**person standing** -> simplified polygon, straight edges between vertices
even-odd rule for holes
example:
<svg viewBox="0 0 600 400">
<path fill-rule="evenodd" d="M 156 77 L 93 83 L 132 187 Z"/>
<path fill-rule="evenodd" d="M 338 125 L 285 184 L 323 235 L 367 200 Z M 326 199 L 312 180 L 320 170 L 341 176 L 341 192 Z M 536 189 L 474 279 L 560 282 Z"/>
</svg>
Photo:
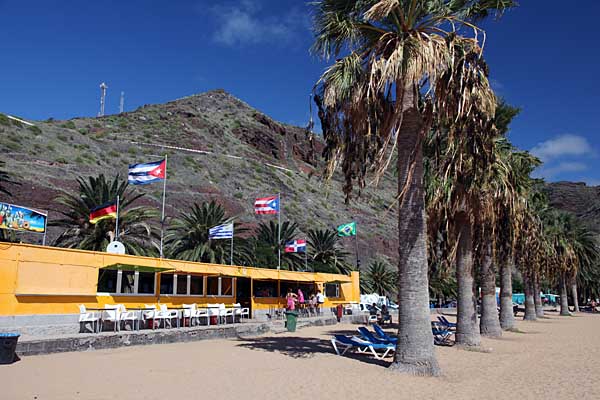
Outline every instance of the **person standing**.
<svg viewBox="0 0 600 400">
<path fill-rule="evenodd" d="M 317 314 L 321 315 L 321 310 L 323 306 L 325 299 L 325 297 L 319 289 L 317 292 L 316 298 L 317 302 Z"/>
<path fill-rule="evenodd" d="M 288 291 L 286 297 L 286 309 L 289 311 L 294 311 L 295 309 L 295 305 L 297 297 L 297 295 L 293 293 L 292 289 L 288 287 Z"/>
</svg>

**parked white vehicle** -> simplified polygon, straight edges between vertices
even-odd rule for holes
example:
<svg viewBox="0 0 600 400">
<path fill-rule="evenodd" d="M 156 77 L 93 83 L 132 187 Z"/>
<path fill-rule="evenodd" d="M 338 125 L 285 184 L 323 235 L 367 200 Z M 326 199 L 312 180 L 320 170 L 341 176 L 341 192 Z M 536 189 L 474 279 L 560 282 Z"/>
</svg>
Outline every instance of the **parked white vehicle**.
<svg viewBox="0 0 600 400">
<path fill-rule="evenodd" d="M 398 310 L 398 305 L 390 300 L 387 296 L 381 296 L 375 293 L 371 294 L 360 295 L 360 302 L 359 306 L 361 311 L 365 312 L 369 312 L 369 307 L 376 303 L 378 308 L 385 304 L 389 310 Z"/>
</svg>

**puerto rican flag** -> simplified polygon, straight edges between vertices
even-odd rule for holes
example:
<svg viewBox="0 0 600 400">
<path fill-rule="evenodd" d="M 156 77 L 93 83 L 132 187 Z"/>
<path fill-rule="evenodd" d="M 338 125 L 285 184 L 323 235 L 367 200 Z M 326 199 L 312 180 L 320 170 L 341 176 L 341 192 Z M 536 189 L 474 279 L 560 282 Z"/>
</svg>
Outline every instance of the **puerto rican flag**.
<svg viewBox="0 0 600 400">
<path fill-rule="evenodd" d="M 164 159 L 160 161 L 149 163 L 130 164 L 128 172 L 128 183 L 136 185 L 149 184 L 166 178 L 166 161 Z"/>
<path fill-rule="evenodd" d="M 288 253 L 305 253 L 306 251 L 306 240 L 302 239 L 297 239 L 299 240 L 294 240 L 286 243 L 285 246 L 285 252 Z"/>
<path fill-rule="evenodd" d="M 254 206 L 256 214 L 278 214 L 280 206 L 280 201 L 278 196 L 269 196 L 271 197 L 257 198 L 255 201 Z"/>
</svg>

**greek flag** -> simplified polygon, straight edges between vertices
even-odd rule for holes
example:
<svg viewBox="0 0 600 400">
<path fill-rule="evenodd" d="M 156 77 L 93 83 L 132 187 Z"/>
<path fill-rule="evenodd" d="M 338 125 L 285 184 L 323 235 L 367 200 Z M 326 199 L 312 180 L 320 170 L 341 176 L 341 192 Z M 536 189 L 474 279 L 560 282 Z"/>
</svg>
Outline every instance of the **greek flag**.
<svg viewBox="0 0 600 400">
<path fill-rule="evenodd" d="M 209 239 L 228 239 L 233 238 L 233 223 L 229 223 L 229 224 L 220 225 L 209 229 Z"/>
</svg>

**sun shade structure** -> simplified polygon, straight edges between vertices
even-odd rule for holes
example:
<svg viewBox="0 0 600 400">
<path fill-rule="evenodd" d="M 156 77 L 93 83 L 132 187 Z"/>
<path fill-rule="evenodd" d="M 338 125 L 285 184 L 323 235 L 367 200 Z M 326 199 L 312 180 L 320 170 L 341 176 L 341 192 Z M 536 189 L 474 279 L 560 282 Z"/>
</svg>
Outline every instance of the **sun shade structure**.
<svg viewBox="0 0 600 400">
<path fill-rule="evenodd" d="M 235 304 L 240 302 L 250 309 L 253 316 L 265 316 L 272 308 L 285 308 L 285 294 L 290 289 L 294 290 L 301 289 L 306 295 L 327 289 L 331 296 L 327 297 L 324 307 L 360 301 L 359 272 L 353 272 L 349 275 L 287 271 L 274 269 L 191 262 L 185 261 L 30 245 L 5 243 L 0 246 L 0 317 L 5 316 L 61 314 L 67 316 L 77 313 L 80 304 L 90 308 L 102 308 L 108 304 L 122 304 L 126 307 L 139 307 L 145 304 L 164 304 L 175 307 L 191 303 L 201 306 L 211 303 Z"/>
</svg>

